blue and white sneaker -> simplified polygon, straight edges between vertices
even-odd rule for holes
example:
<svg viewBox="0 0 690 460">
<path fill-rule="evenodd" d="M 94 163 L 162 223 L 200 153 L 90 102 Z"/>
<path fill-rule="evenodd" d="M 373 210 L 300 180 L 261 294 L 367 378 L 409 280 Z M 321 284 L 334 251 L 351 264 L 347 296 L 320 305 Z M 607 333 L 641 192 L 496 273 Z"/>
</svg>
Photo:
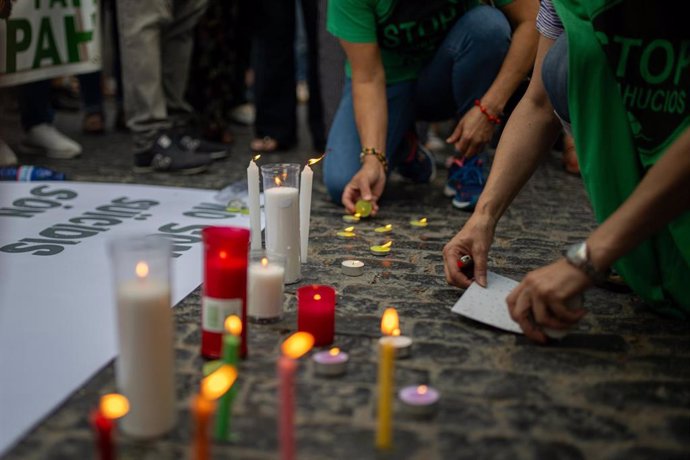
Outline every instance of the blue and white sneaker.
<svg viewBox="0 0 690 460">
<path fill-rule="evenodd" d="M 453 197 L 452 204 L 456 208 L 469 211 L 473 210 L 484 187 L 486 181 L 484 169 L 484 163 L 483 155 L 477 155 L 469 159 L 460 160 L 458 164 L 453 164 L 449 172 L 449 178 L 444 189 L 444 193 L 448 194 L 449 189 L 453 189 Z"/>
<path fill-rule="evenodd" d="M 404 177 L 416 183 L 428 183 L 434 180 L 436 176 L 436 159 L 433 153 L 416 140 L 416 136 L 410 136 L 409 142 L 410 148 L 408 155 L 397 167 L 398 172 Z"/>
</svg>

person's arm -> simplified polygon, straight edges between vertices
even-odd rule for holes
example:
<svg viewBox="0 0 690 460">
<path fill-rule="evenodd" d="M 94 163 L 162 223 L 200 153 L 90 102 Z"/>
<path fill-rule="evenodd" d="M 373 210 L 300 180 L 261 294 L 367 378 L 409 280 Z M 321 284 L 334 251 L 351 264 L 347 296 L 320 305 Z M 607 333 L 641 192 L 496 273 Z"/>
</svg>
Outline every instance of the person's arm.
<svg viewBox="0 0 690 460">
<path fill-rule="evenodd" d="M 473 280 L 457 269 L 457 261 L 460 256 L 466 254 L 471 255 L 474 261 L 474 277 L 480 285 L 486 286 L 487 259 L 489 247 L 492 241 L 496 224 L 514 198 L 527 181 L 538 165 L 541 157 L 550 150 L 561 129 L 560 123 L 555 115 L 541 79 L 541 69 L 543 58 L 554 41 L 542 36 L 539 40 L 539 45 L 532 78 L 525 94 L 518 104 L 507 124 L 499 142 L 487 183 L 479 199 L 474 212 L 462 229 L 444 248 L 444 265 L 447 282 L 466 289 Z"/>
<path fill-rule="evenodd" d="M 376 43 L 352 43 L 342 40 L 340 41 L 350 63 L 352 71 L 351 77 L 355 120 L 363 148 L 372 148 L 385 153 L 388 117 L 387 110 L 386 88 L 385 75 L 379 47 Z M 372 202 L 372 215 L 378 211 L 377 201 L 383 191 L 386 180 L 386 172 L 382 163 L 373 155 L 365 155 L 360 171 L 353 177 L 345 188 L 342 197 L 342 201 L 348 211 L 354 213 L 355 203 L 359 198 Z M 359 152 L 352 152 L 353 155 L 359 155 Z"/>
<path fill-rule="evenodd" d="M 481 104 L 490 114 L 497 115 L 502 113 L 509 99 L 529 73 L 533 66 L 535 59 L 539 37 L 535 24 L 539 4 L 538 0 L 516 0 L 501 9 L 509 21 L 513 31 L 510 47 L 498 74 L 489 88 L 480 100 Z M 478 107 L 473 106 L 463 117 L 447 141 L 454 144 L 456 150 L 465 156 L 470 157 L 481 152 L 484 146 L 492 137 L 495 127 L 481 111 Z"/>
</svg>

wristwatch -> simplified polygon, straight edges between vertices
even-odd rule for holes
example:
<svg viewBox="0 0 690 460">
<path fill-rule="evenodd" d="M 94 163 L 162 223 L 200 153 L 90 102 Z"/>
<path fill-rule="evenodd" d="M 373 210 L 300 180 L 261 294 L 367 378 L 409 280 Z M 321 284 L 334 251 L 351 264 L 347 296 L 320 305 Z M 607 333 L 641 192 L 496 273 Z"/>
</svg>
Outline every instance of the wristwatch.
<svg viewBox="0 0 690 460">
<path fill-rule="evenodd" d="M 610 274 L 610 269 L 598 270 L 593 266 L 589 257 L 589 251 L 585 240 L 583 241 L 569 246 L 565 253 L 565 258 L 570 264 L 583 272 L 596 283 L 604 282 Z"/>
</svg>

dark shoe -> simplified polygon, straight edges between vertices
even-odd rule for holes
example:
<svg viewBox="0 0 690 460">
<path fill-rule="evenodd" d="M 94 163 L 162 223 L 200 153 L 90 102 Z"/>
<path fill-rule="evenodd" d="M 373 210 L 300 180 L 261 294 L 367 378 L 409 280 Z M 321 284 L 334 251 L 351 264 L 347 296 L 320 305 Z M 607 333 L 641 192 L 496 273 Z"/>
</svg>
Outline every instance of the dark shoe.
<svg viewBox="0 0 690 460">
<path fill-rule="evenodd" d="M 117 110 L 114 126 L 116 130 L 121 131 L 128 131 L 128 128 L 126 123 L 124 110 L 121 108 Z"/>
<path fill-rule="evenodd" d="M 457 193 L 458 188 L 461 184 L 462 178 L 466 176 L 468 170 L 462 168 L 469 168 L 469 170 L 480 168 L 479 169 L 483 176 L 484 171 L 483 171 L 485 160 L 485 153 L 481 153 L 470 158 L 461 158 L 453 157 L 448 168 L 448 177 L 443 190 L 445 196 L 450 197 L 455 197 Z M 474 173 L 470 173 L 471 177 Z"/>
<path fill-rule="evenodd" d="M 105 122 L 103 113 L 99 112 L 91 113 L 85 115 L 83 119 L 82 128 L 83 133 L 88 134 L 101 134 L 105 133 Z"/>
<path fill-rule="evenodd" d="M 135 153 L 134 158 L 134 173 L 143 173 L 155 171 L 160 172 L 167 172 L 185 174 L 195 174 L 205 171 L 213 161 L 209 155 L 185 150 L 181 149 L 167 134 L 161 134 L 156 140 L 152 146 L 146 151 Z"/>
<path fill-rule="evenodd" d="M 255 154 L 256 153 L 262 154 L 265 153 L 274 153 L 282 151 L 288 150 L 292 147 L 294 143 L 283 143 L 269 136 L 266 136 L 262 138 L 257 138 L 253 139 L 250 143 L 250 152 Z"/>
<path fill-rule="evenodd" d="M 483 191 L 486 180 L 484 170 L 484 160 L 479 157 L 483 154 L 479 154 L 469 159 L 462 161 L 460 166 L 453 172 L 453 176 L 449 180 L 455 188 L 455 194 L 451 204 L 456 208 L 467 211 L 473 211 L 480 195 Z M 446 188 L 451 186 L 447 183 Z"/>
<path fill-rule="evenodd" d="M 404 177 L 416 183 L 428 183 L 434 180 L 436 176 L 436 159 L 432 152 L 420 143 L 418 141 L 415 135 L 410 135 L 408 138 L 409 151 L 405 159 L 397 167 L 398 172 Z"/>
<path fill-rule="evenodd" d="M 176 139 L 180 148 L 197 154 L 209 155 L 214 160 L 222 159 L 228 157 L 229 153 L 229 146 L 222 143 L 209 141 L 199 138 L 192 137 L 191 135 L 183 135 Z"/>
</svg>

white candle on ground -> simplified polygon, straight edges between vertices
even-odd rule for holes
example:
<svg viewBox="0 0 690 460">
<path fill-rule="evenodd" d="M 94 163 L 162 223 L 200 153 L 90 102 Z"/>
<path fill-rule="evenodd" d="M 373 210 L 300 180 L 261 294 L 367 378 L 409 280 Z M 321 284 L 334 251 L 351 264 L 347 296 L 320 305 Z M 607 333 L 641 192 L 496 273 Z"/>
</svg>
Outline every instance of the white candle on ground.
<svg viewBox="0 0 690 460">
<path fill-rule="evenodd" d="M 301 173 L 300 182 L 300 202 L 299 206 L 300 210 L 300 225 L 301 263 L 307 263 L 308 244 L 310 225 L 310 216 L 312 192 L 313 172 L 309 165 L 307 163 Z"/>
<path fill-rule="evenodd" d="M 299 200 L 297 187 L 274 187 L 264 191 L 265 202 L 264 206 L 267 224 L 266 231 L 266 249 L 275 253 L 284 254 L 286 258 L 285 267 L 285 283 L 293 283 L 299 280 L 301 274 L 300 263 L 299 212 Z"/>
<path fill-rule="evenodd" d="M 171 296 L 169 287 L 163 283 L 152 279 L 143 278 L 128 281 L 117 287 L 117 300 L 119 355 L 116 361 L 116 377 L 119 390 L 130 400 L 131 410 L 123 419 L 121 425 L 124 432 L 135 437 L 152 437 L 161 435 L 173 428 L 176 419 L 174 373 L 173 323 L 171 307 Z"/>
<path fill-rule="evenodd" d="M 262 246 L 261 235 L 260 202 L 260 188 L 259 169 L 254 160 L 251 160 L 249 164 L 247 171 L 248 195 L 251 239 L 251 249 L 261 249 Z"/>
<path fill-rule="evenodd" d="M 346 260 L 342 262 L 342 273 L 348 276 L 359 276 L 363 274 L 364 270 L 364 263 L 358 260 Z"/>
<path fill-rule="evenodd" d="M 247 294 L 248 310 L 248 317 L 258 321 L 278 319 L 283 315 L 283 300 L 284 268 L 278 264 L 270 262 L 265 258 L 260 261 L 253 262 L 249 265 L 248 274 L 248 290 Z"/>
</svg>

